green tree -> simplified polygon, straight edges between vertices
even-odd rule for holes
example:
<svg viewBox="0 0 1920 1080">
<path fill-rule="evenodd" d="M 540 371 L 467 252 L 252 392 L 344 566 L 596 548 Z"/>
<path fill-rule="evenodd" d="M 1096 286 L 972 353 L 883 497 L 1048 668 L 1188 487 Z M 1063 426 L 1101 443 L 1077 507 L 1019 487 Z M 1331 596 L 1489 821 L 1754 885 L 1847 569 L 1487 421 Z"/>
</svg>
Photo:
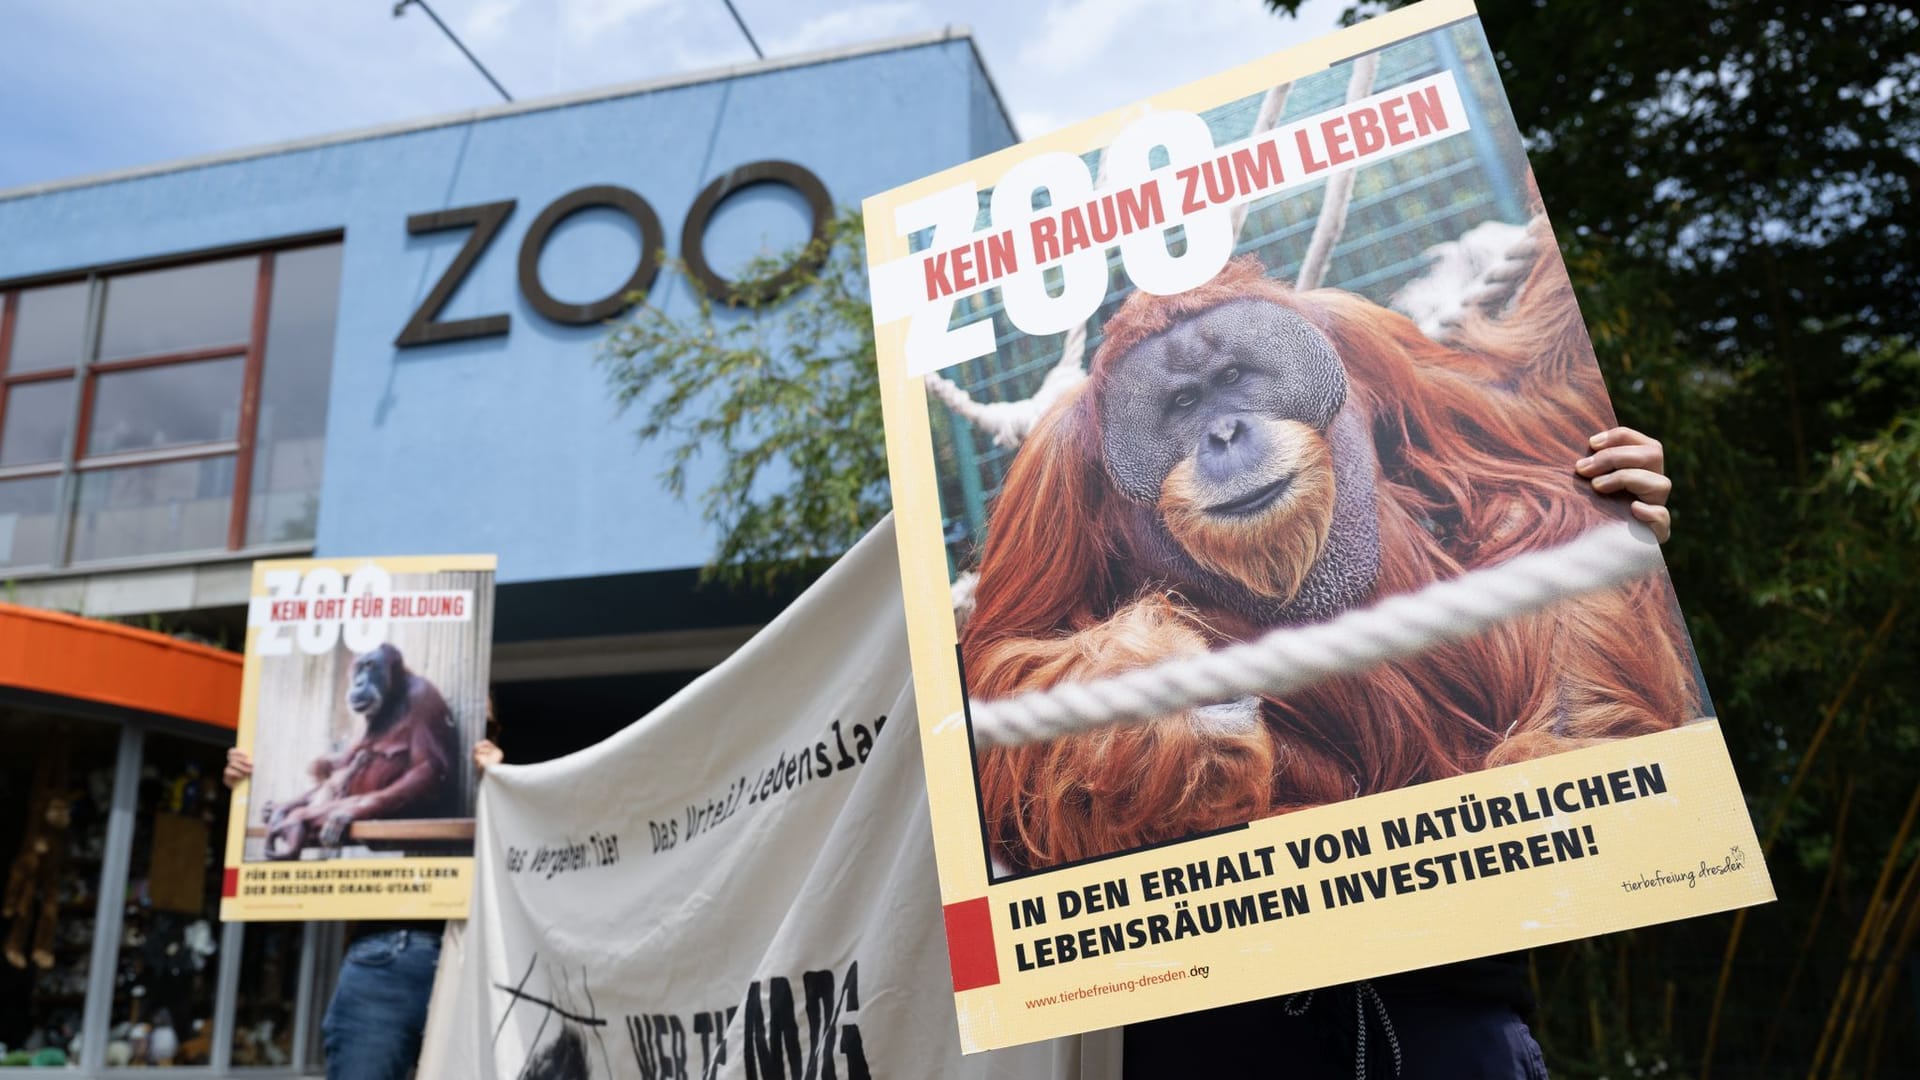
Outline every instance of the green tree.
<svg viewBox="0 0 1920 1080">
<path fill-rule="evenodd" d="M 698 302 L 689 314 L 676 316 L 650 302 L 641 304 L 608 337 L 600 353 L 619 405 L 640 413 L 639 438 L 668 445 L 663 483 L 674 496 L 688 499 L 691 480 L 703 518 L 721 534 L 719 544 L 703 575 L 729 584 L 771 586 L 847 549 L 890 509 L 860 215 L 848 210 L 824 226 L 821 236 L 793 252 L 757 258 L 734 278 L 733 303 L 707 294 L 689 274 Z M 714 468 L 711 480 L 699 471 L 703 460 Z"/>
<path fill-rule="evenodd" d="M 1915 810 L 1920 807 L 1919 625 L 1913 592 L 1920 559 L 1920 370 L 1915 197 L 1920 185 L 1920 19 L 1910 4 L 1732 0 L 1670 4 L 1478 0 L 1482 19 L 1622 419 L 1664 439 L 1678 490 L 1672 568 L 1783 902 L 1743 915 L 1687 923 L 1541 952 L 1543 1039 L 1559 1073 L 1621 1075 L 1624 1053 L 1657 1046 L 1677 1068 L 1730 1075 L 1874 1075 L 1919 1058 L 1906 965 L 1920 927 Z M 1401 4 L 1362 0 L 1346 13 L 1349 22 Z M 1296 14 L 1301 0 L 1267 0 L 1275 11 Z"/>
</svg>

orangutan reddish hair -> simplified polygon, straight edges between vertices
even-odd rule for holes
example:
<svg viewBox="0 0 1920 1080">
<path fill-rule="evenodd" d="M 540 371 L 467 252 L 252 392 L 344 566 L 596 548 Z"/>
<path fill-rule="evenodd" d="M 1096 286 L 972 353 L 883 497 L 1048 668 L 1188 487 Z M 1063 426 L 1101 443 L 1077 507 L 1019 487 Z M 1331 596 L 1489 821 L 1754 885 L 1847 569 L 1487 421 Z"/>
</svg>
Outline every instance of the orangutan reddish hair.
<svg viewBox="0 0 1920 1080">
<path fill-rule="evenodd" d="M 962 648 L 969 695 L 980 700 L 1114 673 L 1292 624 L 1324 621 L 1344 610 L 1573 538 L 1593 526 L 1627 516 L 1625 504 L 1596 496 L 1571 468 L 1592 434 L 1615 425 L 1567 279 L 1542 218 L 1534 226 L 1535 264 L 1502 317 L 1471 317 L 1442 345 L 1400 315 L 1337 289 L 1297 292 L 1266 277 L 1257 259 L 1238 259 L 1207 285 L 1172 297 L 1135 293 L 1108 322 L 1087 383 L 1045 415 L 1017 455 L 994 507 Z M 1669 583 L 1659 576 L 1511 622 L 1466 642 L 1280 698 L 1228 703 L 1018 748 L 983 750 L 976 765 L 992 855 L 1014 869 L 1054 865 L 1601 741 L 1668 728 L 1698 716 L 1702 700 Z"/>
</svg>

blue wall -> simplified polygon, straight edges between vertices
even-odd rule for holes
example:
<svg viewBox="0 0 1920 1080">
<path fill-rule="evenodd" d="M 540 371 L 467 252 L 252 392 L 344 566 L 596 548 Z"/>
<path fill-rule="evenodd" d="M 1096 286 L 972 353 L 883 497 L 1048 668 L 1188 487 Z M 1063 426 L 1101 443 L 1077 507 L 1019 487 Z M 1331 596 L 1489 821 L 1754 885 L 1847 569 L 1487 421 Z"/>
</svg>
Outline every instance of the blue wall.
<svg viewBox="0 0 1920 1080">
<path fill-rule="evenodd" d="M 0 280 L 340 228 L 345 245 L 317 544 L 319 555 L 497 551 L 503 583 L 699 566 L 713 547 L 693 508 L 671 501 L 660 489 L 661 450 L 636 443 L 633 418 L 617 416 L 594 356 L 603 329 L 558 327 L 537 315 L 518 293 L 515 268 L 521 238 L 540 210 L 558 196 L 587 184 L 612 182 L 639 192 L 659 214 L 669 251 L 678 253 L 681 225 L 696 193 L 717 175 L 755 160 L 786 158 L 815 172 L 839 206 L 1009 144 L 1013 138 L 968 41 L 957 39 L 820 63 L 0 201 Z M 410 238 L 404 224 L 410 214 L 503 199 L 519 200 L 513 215 L 441 318 L 508 311 L 513 329 L 502 337 L 396 350 L 392 339 L 459 250 L 465 230 Z M 637 260 L 638 234 L 611 211 L 579 215 L 552 237 L 541 267 L 547 289 L 562 300 L 585 301 L 613 291 Z M 776 191 L 731 200 L 709 230 L 708 257 L 723 273 L 763 245 L 777 250 L 802 237 L 806 219 L 798 201 Z M 663 272 L 651 296 L 671 310 L 688 311 L 692 296 L 682 280 Z"/>
</svg>

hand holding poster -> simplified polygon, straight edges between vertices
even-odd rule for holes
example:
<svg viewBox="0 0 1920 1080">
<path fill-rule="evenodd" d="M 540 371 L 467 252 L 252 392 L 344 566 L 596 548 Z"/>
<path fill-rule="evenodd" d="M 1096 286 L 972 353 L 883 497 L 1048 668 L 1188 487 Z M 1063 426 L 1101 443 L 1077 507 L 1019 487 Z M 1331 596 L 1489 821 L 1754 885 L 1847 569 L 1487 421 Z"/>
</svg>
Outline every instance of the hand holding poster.
<svg viewBox="0 0 1920 1080">
<path fill-rule="evenodd" d="M 1599 494 L 1575 464 L 1657 465 L 1657 451 L 1619 430 L 1471 3 L 1432 1 L 867 201 L 882 389 L 918 702 L 963 1047 L 986 1048 L 1343 982 L 1760 902 L 1772 890 L 1669 581 L 1624 500 Z"/>
<path fill-rule="evenodd" d="M 234 791 L 221 918 L 239 920 L 465 917 L 471 883 L 475 774 L 470 753 L 486 722 L 494 561 L 491 556 L 264 561 L 254 565 L 237 745 L 254 759 L 253 776 Z"/>
</svg>

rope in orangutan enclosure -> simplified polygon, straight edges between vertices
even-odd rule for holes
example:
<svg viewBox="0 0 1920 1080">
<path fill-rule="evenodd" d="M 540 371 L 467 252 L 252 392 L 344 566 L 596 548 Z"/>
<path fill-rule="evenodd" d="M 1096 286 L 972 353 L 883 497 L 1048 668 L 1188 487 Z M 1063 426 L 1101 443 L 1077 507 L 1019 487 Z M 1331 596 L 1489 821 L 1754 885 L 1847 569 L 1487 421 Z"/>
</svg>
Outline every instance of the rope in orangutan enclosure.
<svg viewBox="0 0 1920 1080">
<path fill-rule="evenodd" d="M 1016 449 L 1052 405 L 1087 378 L 1085 358 L 1091 320 L 1077 324 L 1069 330 L 1063 343 L 1061 355 L 1033 394 L 1026 399 L 994 402 L 977 402 L 968 392 L 938 373 L 927 375 L 925 384 L 929 393 L 946 404 L 956 416 L 989 436 L 998 447 Z M 1108 154 L 1102 153 L 1094 182 L 1096 191 L 1107 183 Z"/>
<path fill-rule="evenodd" d="M 1017 449 L 1045 414 L 1061 399 L 1087 380 L 1086 350 L 1092 319 L 1069 329 L 1059 357 L 1031 396 L 1023 399 L 983 402 L 945 376 L 933 372 L 923 379 L 928 394 L 946 405 L 954 417 L 988 436 L 998 448 Z M 1344 228 L 1352 196 L 1351 175 L 1328 182 L 1324 202 L 1309 240 L 1296 288 L 1313 288 L 1324 274 L 1333 248 Z M 1280 122 L 1292 88 L 1291 81 L 1268 89 L 1256 114 L 1250 134 L 1264 134 Z M 1357 59 L 1347 90 L 1349 102 L 1370 93 L 1378 67 L 1377 53 Z M 968 572 L 954 583 L 955 610 L 963 620 L 970 612 L 974 573 Z M 1244 231 L 1252 203 L 1241 203 L 1232 209 L 1232 229 L 1236 238 Z M 1108 159 L 1103 153 L 1095 178 L 1096 189 L 1106 184 Z"/>
<path fill-rule="evenodd" d="M 1017 400 L 982 402 L 950 380 L 937 373 L 925 376 L 926 389 L 957 417 L 989 436 L 998 447 L 1016 449 L 1051 406 L 1087 378 L 1085 363 L 1087 342 L 1092 324 L 1091 319 L 1068 330 L 1060 356 L 1031 397 Z M 1343 188 L 1329 181 L 1327 200 L 1313 234 L 1303 272 L 1317 265 L 1316 278 L 1321 273 L 1343 226 L 1351 190 L 1350 180 Z M 1263 98 L 1250 133 L 1257 135 L 1273 129 L 1284 110 L 1292 83 L 1284 83 L 1270 89 Z M 1365 67 L 1364 82 L 1357 76 L 1347 92 L 1349 101 L 1370 92 L 1377 55 L 1371 54 L 1357 62 L 1357 70 Z M 1252 203 L 1241 203 L 1231 210 L 1234 236 L 1242 233 Z M 1107 179 L 1107 156 L 1103 153 L 1096 173 L 1095 189 L 1103 188 Z M 1323 240 L 1322 232 L 1331 229 L 1332 239 Z"/>
<path fill-rule="evenodd" d="M 1661 566 L 1657 545 L 1640 526 L 1619 525 L 1595 530 L 1561 548 L 1532 553 L 1314 626 L 1282 628 L 1254 641 L 1088 683 L 1067 684 L 998 701 L 972 703 L 972 726 L 979 747 L 1020 745 L 1114 723 L 1137 722 L 1257 694 L 1281 694 L 1480 633 L 1507 620 L 1583 594 L 1630 581 Z M 928 393 L 948 406 L 954 415 L 1009 450 L 1019 446 L 1049 408 L 1085 380 L 1088 322 L 1069 331 L 1060 356 L 1031 398 L 983 403 L 940 374 L 927 376 Z M 1350 211 L 1354 176 L 1349 171 L 1329 181 L 1294 287 L 1305 290 L 1321 285 Z M 1254 119 L 1253 134 L 1271 130 L 1283 114 L 1292 84 L 1281 84 L 1268 90 Z M 1369 95 L 1378 74 L 1378 53 L 1357 59 L 1344 95 L 1349 102 Z M 975 574 L 967 573 L 954 586 L 955 611 L 962 621 L 970 615 Z M 1243 232 L 1251 203 L 1233 209 L 1233 232 Z M 1094 184 L 1106 181 L 1104 155 Z"/>
<path fill-rule="evenodd" d="M 1286 694 L 1335 676 L 1357 674 L 1388 661 L 1418 655 L 1438 645 L 1468 638 L 1509 620 L 1591 592 L 1617 587 L 1662 568 L 1658 545 L 1648 530 L 1637 522 L 1601 526 L 1562 546 L 1537 551 L 1342 615 L 1321 624 L 1275 630 L 1255 640 L 1089 682 L 1064 684 L 999 700 L 971 702 L 971 723 L 977 747 L 1012 746 L 1064 736 L 1115 723 L 1138 722 L 1250 696 Z"/>
<path fill-rule="evenodd" d="M 1296 288 L 1304 291 L 1319 288 L 1323 283 L 1335 248 L 1344 232 L 1357 172 L 1354 168 L 1335 175 L 1327 181 L 1322 206 L 1296 281 Z M 1354 102 L 1371 94 L 1381 55 L 1376 51 L 1354 61 L 1346 96 L 1347 102 Z"/>
</svg>

